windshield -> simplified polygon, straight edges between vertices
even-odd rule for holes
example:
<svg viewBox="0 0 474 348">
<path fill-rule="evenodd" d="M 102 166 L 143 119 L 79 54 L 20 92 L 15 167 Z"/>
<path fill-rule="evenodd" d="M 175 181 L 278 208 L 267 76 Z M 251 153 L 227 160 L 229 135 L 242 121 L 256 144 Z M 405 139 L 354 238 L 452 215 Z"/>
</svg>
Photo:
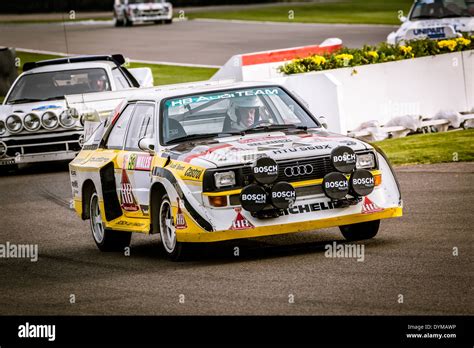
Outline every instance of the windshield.
<svg viewBox="0 0 474 348">
<path fill-rule="evenodd" d="M 474 16 L 474 0 L 420 0 L 415 3 L 409 20 L 426 19 L 454 18 L 457 17 L 470 17 Z"/>
<path fill-rule="evenodd" d="M 15 85 L 5 104 L 11 104 L 60 99 L 64 99 L 64 95 L 90 93 L 94 92 L 111 91 L 110 84 L 106 71 L 100 68 L 86 69 L 59 71 L 29 74 L 22 76 Z"/>
<path fill-rule="evenodd" d="M 180 140 L 203 138 L 210 135 L 216 136 L 234 134 L 242 134 L 246 132 L 263 131 L 300 127 L 305 128 L 319 127 L 316 121 L 291 97 L 282 89 L 278 87 L 260 87 L 262 88 L 240 89 L 186 96 L 166 100 L 163 104 L 162 117 L 162 139 L 164 144 L 180 142 Z"/>
</svg>

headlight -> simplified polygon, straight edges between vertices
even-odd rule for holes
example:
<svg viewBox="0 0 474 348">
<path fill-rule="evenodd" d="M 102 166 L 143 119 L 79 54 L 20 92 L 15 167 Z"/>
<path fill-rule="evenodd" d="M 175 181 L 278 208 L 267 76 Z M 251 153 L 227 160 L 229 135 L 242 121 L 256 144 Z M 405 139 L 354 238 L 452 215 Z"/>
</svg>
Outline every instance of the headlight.
<svg viewBox="0 0 474 348">
<path fill-rule="evenodd" d="M 69 128 L 74 126 L 76 122 L 76 121 L 71 112 L 69 111 L 71 110 L 65 110 L 60 114 L 59 121 L 62 127 Z"/>
<path fill-rule="evenodd" d="M 375 166 L 375 159 L 373 153 L 368 153 L 364 154 L 357 154 L 357 158 L 356 167 L 357 169 L 368 168 L 374 168 Z"/>
<path fill-rule="evenodd" d="M 234 171 L 230 171 L 226 172 L 214 173 L 215 182 L 215 186 L 218 188 L 226 187 L 228 186 L 232 186 L 236 184 L 235 175 Z"/>
<path fill-rule="evenodd" d="M 29 131 L 34 131 L 38 130 L 41 126 L 41 121 L 38 115 L 32 113 L 26 115 L 23 120 L 25 129 Z"/>
<path fill-rule="evenodd" d="M 18 133 L 23 129 L 23 125 L 22 121 L 20 117 L 16 115 L 11 115 L 7 117 L 6 122 L 6 126 L 8 130 L 12 133 Z"/>
<path fill-rule="evenodd" d="M 49 129 L 53 129 L 57 127 L 58 125 L 58 119 L 57 115 L 52 112 L 45 112 L 42 116 L 41 120 L 44 128 Z"/>
<path fill-rule="evenodd" d="M 4 135 L 6 132 L 6 127 L 4 122 L 2 121 L 0 121 L 0 135 Z"/>
</svg>

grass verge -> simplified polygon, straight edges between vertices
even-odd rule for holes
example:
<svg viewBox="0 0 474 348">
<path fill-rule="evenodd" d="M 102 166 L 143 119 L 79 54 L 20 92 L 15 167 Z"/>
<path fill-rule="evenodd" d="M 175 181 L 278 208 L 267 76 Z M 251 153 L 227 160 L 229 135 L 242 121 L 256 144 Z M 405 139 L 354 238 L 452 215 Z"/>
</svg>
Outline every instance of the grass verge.
<svg viewBox="0 0 474 348">
<path fill-rule="evenodd" d="M 152 70 L 155 85 L 162 85 L 198 81 L 207 80 L 216 73 L 218 69 L 210 68 L 188 67 L 169 65 L 150 64 L 130 63 L 129 68 L 148 67 Z M 19 75 L 23 71 L 22 68 L 24 63 L 50 59 L 59 58 L 59 56 L 32 53 L 17 51 L 17 58 L 19 58 L 20 66 L 18 70 Z M 0 96 L 0 104 L 3 100 L 5 96 Z"/>
<path fill-rule="evenodd" d="M 186 15 L 189 19 L 200 18 L 225 19 L 284 22 L 323 23 L 377 24 L 388 24 L 399 25 L 398 12 L 401 9 L 406 16 L 414 0 L 344 0 L 343 1 L 300 4 L 286 4 L 271 6 L 265 6 L 248 9 L 237 9 L 221 11 L 208 11 L 188 13 Z M 290 19 L 290 14 L 294 14 L 294 18 Z"/>
<path fill-rule="evenodd" d="M 411 135 L 403 138 L 385 140 L 380 142 L 373 143 L 381 148 L 388 156 L 392 164 L 397 165 L 443 163 L 457 161 L 474 161 L 474 148 L 473 144 L 474 134 L 474 128 L 468 130 L 454 131 L 439 133 Z"/>
</svg>

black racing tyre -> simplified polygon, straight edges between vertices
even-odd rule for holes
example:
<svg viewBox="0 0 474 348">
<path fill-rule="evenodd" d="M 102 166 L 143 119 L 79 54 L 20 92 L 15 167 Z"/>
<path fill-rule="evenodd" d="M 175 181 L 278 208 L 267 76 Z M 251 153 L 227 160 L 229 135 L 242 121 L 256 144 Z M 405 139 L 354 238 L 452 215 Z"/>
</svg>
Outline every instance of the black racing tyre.
<svg viewBox="0 0 474 348">
<path fill-rule="evenodd" d="M 173 20 L 174 19 L 168 19 L 163 22 L 166 24 L 172 24 Z"/>
<path fill-rule="evenodd" d="M 124 17 L 124 26 L 129 27 L 133 26 L 133 21 L 130 21 L 128 17 L 127 16 L 126 14 Z"/>
<path fill-rule="evenodd" d="M 190 255 L 191 248 L 191 243 L 178 242 L 176 239 L 176 230 L 173 216 L 171 203 L 168 195 L 164 194 L 161 200 L 158 213 L 159 213 L 159 228 L 162 245 L 166 255 L 171 261 L 181 261 L 187 259 Z"/>
<path fill-rule="evenodd" d="M 100 212 L 99 198 L 95 190 L 94 190 L 90 198 L 89 213 L 91 230 L 93 238 L 98 248 L 103 252 L 112 251 L 124 251 L 124 249 L 130 245 L 131 237 L 131 232 L 127 232 L 115 231 L 105 228 Z"/>
<path fill-rule="evenodd" d="M 370 239 L 376 236 L 378 232 L 380 224 L 380 219 L 372 221 L 343 226 L 339 226 L 341 232 L 345 239 L 349 241 L 355 241 L 359 240 Z"/>
<path fill-rule="evenodd" d="M 124 20 L 120 20 L 116 18 L 115 19 L 115 27 L 120 27 L 124 26 Z"/>
</svg>

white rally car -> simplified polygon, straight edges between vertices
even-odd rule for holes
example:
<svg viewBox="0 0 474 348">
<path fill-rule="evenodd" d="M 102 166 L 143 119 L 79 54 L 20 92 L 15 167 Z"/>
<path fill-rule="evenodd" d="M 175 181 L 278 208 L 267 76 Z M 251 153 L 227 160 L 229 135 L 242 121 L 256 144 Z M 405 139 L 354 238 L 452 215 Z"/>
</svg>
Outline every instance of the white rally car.
<svg viewBox="0 0 474 348">
<path fill-rule="evenodd" d="M 70 174 L 75 210 L 82 219 L 89 219 L 94 240 L 100 250 L 120 250 L 129 245 L 132 232 L 148 234 L 160 233 L 166 255 L 175 260 L 181 258 L 190 244 L 299 232 L 338 226 L 348 240 L 372 238 L 378 233 L 380 219 L 402 216 L 402 201 L 396 178 L 385 155 L 370 145 L 355 139 L 328 132 L 298 99 L 280 85 L 240 83 L 164 87 L 130 97 L 107 125 L 102 124 L 70 165 Z"/>
<path fill-rule="evenodd" d="M 80 149 L 84 130 L 84 119 L 72 110 L 66 107 L 65 95 L 124 90 L 141 87 L 149 87 L 153 85 L 153 78 L 149 68 L 132 69 L 128 70 L 121 66 L 125 61 L 122 55 L 111 56 L 90 56 L 70 57 L 24 64 L 24 71 L 13 84 L 0 108 L 0 168 L 25 163 L 67 160 L 73 159 Z"/>
<path fill-rule="evenodd" d="M 149 22 L 171 24 L 173 19 L 173 8 L 172 4 L 163 0 L 116 0 L 114 7 L 114 18 L 116 26 L 131 26 L 135 23 L 140 22 Z"/>
<path fill-rule="evenodd" d="M 387 42 L 391 44 L 397 44 L 403 41 L 428 38 L 433 39 L 445 39 L 457 37 L 461 37 L 464 33 L 469 35 L 474 34 L 474 0 L 416 0 L 413 5 L 409 13 L 408 17 L 399 17 L 403 23 L 399 29 L 395 32 L 390 33 L 387 38 Z"/>
</svg>

